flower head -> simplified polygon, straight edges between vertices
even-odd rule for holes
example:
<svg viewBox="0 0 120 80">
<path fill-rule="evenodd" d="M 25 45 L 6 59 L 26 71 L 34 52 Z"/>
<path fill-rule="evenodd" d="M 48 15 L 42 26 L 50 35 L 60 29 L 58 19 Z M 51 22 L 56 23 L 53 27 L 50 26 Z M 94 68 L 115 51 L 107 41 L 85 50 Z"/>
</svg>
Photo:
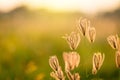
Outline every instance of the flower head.
<svg viewBox="0 0 120 80">
<path fill-rule="evenodd" d="M 56 56 L 51 56 L 49 60 L 49 64 L 50 66 L 53 70 L 54 71 L 50 73 L 51 77 L 52 77 L 56 80 L 65 80 L 65 78 L 63 74 L 63 72 L 60 65 L 59 64 L 58 60 Z"/>
<path fill-rule="evenodd" d="M 80 42 L 80 37 L 79 33 L 75 32 L 71 32 L 71 34 L 70 35 L 66 34 L 63 38 L 65 38 L 67 42 L 68 43 L 71 50 L 75 50 L 78 46 Z"/>
<path fill-rule="evenodd" d="M 103 56 L 99 51 L 98 53 L 94 53 L 93 58 L 92 62 L 93 60 L 93 65 L 92 74 L 96 74 L 97 72 L 101 67 L 103 63 L 105 57 L 104 53 Z"/>
<path fill-rule="evenodd" d="M 120 67 L 120 51 L 117 51 L 115 57 L 116 61 L 115 59 L 116 63 L 116 65 L 119 69 Z"/>
<path fill-rule="evenodd" d="M 51 56 L 49 60 L 49 64 L 51 68 L 55 71 L 57 71 L 59 67 L 59 63 L 57 57 L 55 56 Z"/>
<path fill-rule="evenodd" d="M 107 39 L 108 42 L 110 46 L 114 49 L 119 49 L 120 43 L 120 41 L 118 36 L 117 33 L 114 37 L 114 35 L 109 36 Z"/>
<path fill-rule="evenodd" d="M 95 41 L 96 33 L 96 31 L 94 27 L 89 27 L 88 31 L 87 36 L 88 39 L 91 43 Z"/>
<path fill-rule="evenodd" d="M 90 27 L 90 21 L 88 19 L 81 17 L 79 20 L 79 22 L 78 29 L 83 36 L 85 36 L 87 32 L 89 27 Z"/>
<path fill-rule="evenodd" d="M 67 71 L 72 70 L 76 67 L 78 67 L 80 60 L 80 55 L 76 52 L 68 52 L 70 53 L 65 52 L 63 53 L 63 57 L 65 64 L 65 70 Z"/>
</svg>

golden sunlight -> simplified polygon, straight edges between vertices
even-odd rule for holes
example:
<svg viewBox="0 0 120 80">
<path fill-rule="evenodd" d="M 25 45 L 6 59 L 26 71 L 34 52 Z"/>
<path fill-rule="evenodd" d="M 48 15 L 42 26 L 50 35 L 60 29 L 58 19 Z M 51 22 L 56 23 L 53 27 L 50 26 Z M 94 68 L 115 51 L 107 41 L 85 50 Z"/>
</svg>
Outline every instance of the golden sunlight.
<svg viewBox="0 0 120 80">
<path fill-rule="evenodd" d="M 40 9 L 43 8 L 41 9 L 46 9 L 52 11 L 58 12 L 65 11 L 80 11 L 86 13 L 93 13 L 106 11 L 110 11 L 116 9 L 118 6 L 119 8 L 120 2 L 120 0 L 0 0 L 0 11 L 7 12 L 8 12 L 13 9 L 19 6 L 22 6 L 23 5 L 32 10 Z"/>
<path fill-rule="evenodd" d="M 43 8 L 54 11 L 81 11 L 87 13 L 95 13 L 101 11 L 99 12 L 103 11 L 107 11 L 106 10 L 108 11 L 113 10 L 119 6 L 120 2 L 120 0 L 42 0 L 44 1 L 40 0 L 26 0 L 26 4 L 29 8 L 34 9 Z"/>
<path fill-rule="evenodd" d="M 0 12 L 8 12 L 16 8 L 17 7 L 22 6 L 22 5 L 24 1 L 22 0 L 0 0 Z"/>
</svg>

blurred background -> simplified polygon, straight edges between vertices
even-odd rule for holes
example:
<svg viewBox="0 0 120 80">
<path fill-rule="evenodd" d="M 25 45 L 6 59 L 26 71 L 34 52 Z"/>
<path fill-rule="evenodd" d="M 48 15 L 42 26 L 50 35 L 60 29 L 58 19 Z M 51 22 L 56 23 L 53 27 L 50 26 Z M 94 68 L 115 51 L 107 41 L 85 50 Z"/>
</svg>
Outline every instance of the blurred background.
<svg viewBox="0 0 120 80">
<path fill-rule="evenodd" d="M 96 76 L 91 75 L 92 67 L 92 57 L 93 53 L 100 51 L 100 52 L 105 53 L 106 57 L 102 67 L 101 68 L 97 75 L 102 80 L 119 80 L 120 74 L 119 70 L 116 68 L 115 61 L 115 51 L 111 48 L 107 42 L 106 37 L 107 37 L 112 34 L 118 34 L 120 37 L 120 0 L 0 0 L 0 80 L 53 80 L 49 75 L 52 70 L 49 65 L 48 61 L 50 56 L 55 55 L 57 55 L 60 63 L 64 71 L 64 63 L 62 57 L 62 53 L 65 52 L 69 52 L 70 50 L 68 44 L 61 38 L 64 34 L 68 33 L 68 34 L 76 29 L 78 19 L 81 17 L 86 17 L 91 20 L 92 26 L 96 28 L 97 34 L 96 38 L 95 43 L 91 44 L 88 41 L 88 40 L 83 37 L 81 37 L 81 41 L 79 47 L 78 45 L 77 51 L 80 55 L 81 57 L 81 61 L 79 67 L 74 71 L 78 72 L 81 76 L 81 80 L 95 80 Z M 87 69 L 88 76 L 86 78 L 85 70 L 86 72 L 85 66 Z M 85 65 L 85 62 L 87 62 L 87 65 Z"/>
</svg>

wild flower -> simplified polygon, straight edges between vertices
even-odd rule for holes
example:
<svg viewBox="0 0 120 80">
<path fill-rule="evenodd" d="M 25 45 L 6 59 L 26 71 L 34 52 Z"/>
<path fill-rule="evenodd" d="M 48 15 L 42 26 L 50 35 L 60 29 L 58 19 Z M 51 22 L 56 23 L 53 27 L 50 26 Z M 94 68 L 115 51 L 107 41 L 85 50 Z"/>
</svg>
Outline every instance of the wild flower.
<svg viewBox="0 0 120 80">
<path fill-rule="evenodd" d="M 55 71 L 57 71 L 60 65 L 59 64 L 58 60 L 56 56 L 51 56 L 49 60 L 49 64 L 51 68 Z"/>
<path fill-rule="evenodd" d="M 66 71 L 67 76 L 69 80 L 80 80 L 80 76 L 79 73 L 71 74 L 71 72 L 70 71 Z"/>
<path fill-rule="evenodd" d="M 116 51 L 115 59 L 117 68 L 120 68 L 120 51 Z"/>
<path fill-rule="evenodd" d="M 83 36 L 85 36 L 90 26 L 90 21 L 86 18 L 81 17 L 79 20 L 78 29 Z"/>
<path fill-rule="evenodd" d="M 71 50 L 75 50 L 78 46 L 80 42 L 80 37 L 79 33 L 75 32 L 71 32 L 71 34 L 70 35 L 66 34 L 67 35 L 63 36 L 64 40 L 65 38 Z"/>
<path fill-rule="evenodd" d="M 65 70 L 68 71 L 72 70 L 76 67 L 78 67 L 80 60 L 80 55 L 76 52 L 65 52 L 63 53 L 63 57 L 65 64 Z"/>
<path fill-rule="evenodd" d="M 93 43 L 95 40 L 96 35 L 96 31 L 94 27 L 89 27 L 87 35 L 87 37 L 89 41 L 89 42 Z"/>
<path fill-rule="evenodd" d="M 73 74 L 71 73 L 73 69 L 74 70 L 77 66 L 78 68 L 78 66 L 80 62 L 80 56 L 77 52 L 73 51 L 71 52 L 63 52 L 63 58 L 65 65 L 65 72 L 68 78 L 68 80 L 80 80 L 80 76 L 79 73 L 75 73 Z M 78 29 L 83 36 L 87 37 L 87 38 L 92 44 L 95 40 L 96 34 L 96 31 L 94 27 L 91 27 L 90 22 L 88 19 L 84 18 L 80 18 L 79 21 Z M 56 80 L 65 80 L 65 78 L 62 70 L 60 65 L 59 64 L 58 60 L 56 56 L 52 56 L 51 58 L 50 56 L 49 63 L 50 66 L 53 70 L 54 71 L 50 73 L 51 77 L 52 77 Z M 76 50 L 80 42 L 80 35 L 76 30 L 75 32 L 71 32 L 69 35 L 67 34 L 64 36 L 63 37 L 67 42 L 71 50 Z M 103 63 L 105 56 L 105 55 L 100 53 L 99 51 L 98 53 L 94 53 L 92 60 L 93 67 L 92 70 L 92 74 L 94 74 L 95 75 L 101 67 Z M 113 48 L 118 49 L 119 43 L 119 39 L 117 35 L 115 36 L 111 36 L 107 38 L 108 42 Z M 119 60 L 120 52 L 118 53 L 117 51 L 116 56 L 116 65 L 120 67 L 120 62 Z"/>
<path fill-rule="evenodd" d="M 120 41 L 118 35 L 116 34 L 117 35 L 112 35 L 108 37 L 107 36 L 107 40 L 109 44 L 113 49 L 117 49 L 118 50 L 120 45 Z"/>
<path fill-rule="evenodd" d="M 97 72 L 101 67 L 103 63 L 105 57 L 104 53 L 103 56 L 99 51 L 98 53 L 94 53 L 92 63 L 93 61 L 93 65 L 92 74 L 96 74 Z"/>
<path fill-rule="evenodd" d="M 49 64 L 50 66 L 53 70 L 54 71 L 50 73 L 51 77 L 52 77 L 56 80 L 65 80 L 65 78 L 62 70 L 60 64 L 59 66 L 58 58 L 55 56 L 51 56 L 49 60 Z"/>
</svg>

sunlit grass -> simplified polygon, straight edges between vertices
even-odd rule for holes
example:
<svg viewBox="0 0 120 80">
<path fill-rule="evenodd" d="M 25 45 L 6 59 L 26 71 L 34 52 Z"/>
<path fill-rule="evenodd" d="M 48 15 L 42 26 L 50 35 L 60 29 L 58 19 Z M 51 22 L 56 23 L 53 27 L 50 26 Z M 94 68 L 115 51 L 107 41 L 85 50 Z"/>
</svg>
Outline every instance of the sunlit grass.
<svg viewBox="0 0 120 80">
<path fill-rule="evenodd" d="M 64 63 L 62 59 L 61 60 L 63 51 L 70 51 L 69 47 L 62 38 L 62 36 L 66 33 L 70 33 L 70 31 L 75 29 L 76 25 L 76 21 L 81 14 L 68 14 L 60 13 L 62 14 L 46 13 L 38 13 L 40 12 L 32 14 L 26 15 L 22 14 L 21 18 L 21 14 L 17 14 L 17 17 L 13 16 L 2 16 L 0 20 L 0 80 L 4 80 L 8 79 L 12 80 L 16 79 L 21 80 L 40 80 L 38 79 L 45 80 L 52 80 L 49 73 L 51 72 L 51 70 L 48 63 L 49 56 L 51 56 L 55 54 L 57 55 L 60 62 L 61 66 L 64 66 Z M 85 74 L 83 73 L 84 71 L 84 66 L 85 68 L 84 62 L 87 55 L 88 53 L 90 58 L 86 61 L 89 61 L 87 65 L 88 71 L 88 73 L 91 73 L 92 65 L 92 61 L 91 59 L 94 52 L 99 51 L 104 52 L 106 56 L 105 62 L 104 62 L 102 67 L 98 74 L 102 79 L 117 80 L 118 78 L 118 70 L 116 69 L 114 56 L 114 52 L 108 44 L 106 38 L 110 33 L 115 33 L 117 29 L 115 26 L 115 22 L 111 20 L 98 19 L 96 18 L 93 24 L 94 24 L 98 35 L 95 41 L 95 44 L 91 45 L 88 40 L 87 40 L 83 38 L 82 37 L 80 45 L 78 46 L 77 50 L 81 56 L 81 61 L 79 67 L 75 70 L 79 72 L 81 76 L 81 80 L 86 80 Z M 88 77 L 93 78 L 91 75 Z M 95 19 L 91 18 L 93 22 L 93 20 Z M 101 24 L 99 24 L 103 22 L 105 23 Z M 109 25 L 108 26 L 108 27 L 105 26 Z"/>
</svg>

